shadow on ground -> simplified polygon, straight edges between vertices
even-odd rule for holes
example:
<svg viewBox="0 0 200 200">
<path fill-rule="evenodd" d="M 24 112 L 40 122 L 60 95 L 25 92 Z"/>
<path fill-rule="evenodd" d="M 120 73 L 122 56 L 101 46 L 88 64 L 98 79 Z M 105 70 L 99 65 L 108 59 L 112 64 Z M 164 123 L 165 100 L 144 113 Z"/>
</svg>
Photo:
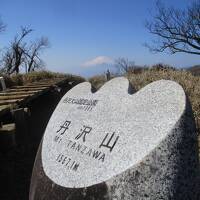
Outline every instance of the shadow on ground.
<svg viewBox="0 0 200 200">
<path fill-rule="evenodd" d="M 37 152 L 38 147 L 44 132 L 51 115 L 54 110 L 60 99 L 73 85 L 69 85 L 63 89 L 58 93 L 57 91 L 53 90 L 45 94 L 34 100 L 27 106 L 30 110 L 31 116 L 26 120 L 27 126 L 27 135 L 25 140 L 19 141 L 17 146 L 4 152 L 0 152 L 0 179 L 1 183 L 0 192 L 0 200 L 28 200 L 29 189 L 31 176 L 35 157 Z M 12 122 L 12 116 L 6 116 L 5 119 L 7 121 Z M 18 129 L 17 135 L 21 134 Z"/>
</svg>

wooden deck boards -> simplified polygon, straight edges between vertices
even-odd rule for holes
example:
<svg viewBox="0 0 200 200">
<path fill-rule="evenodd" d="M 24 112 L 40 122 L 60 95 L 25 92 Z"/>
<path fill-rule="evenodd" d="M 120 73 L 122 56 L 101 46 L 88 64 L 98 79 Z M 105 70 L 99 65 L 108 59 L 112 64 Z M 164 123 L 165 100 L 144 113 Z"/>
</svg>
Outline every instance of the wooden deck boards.
<svg viewBox="0 0 200 200">
<path fill-rule="evenodd" d="M 32 83 L 26 84 L 28 85 L 19 86 L 15 86 L 10 88 L 5 91 L 1 91 L 0 94 L 0 116 L 2 116 L 6 112 L 10 111 L 11 108 L 16 108 L 21 104 L 23 103 L 24 104 L 37 97 L 42 94 L 43 94 L 53 88 L 53 87 L 57 85 L 57 86 L 61 85 L 69 80 L 61 78 L 63 79 L 58 79 L 38 82 Z"/>
<path fill-rule="evenodd" d="M 32 91 L 23 91 L 9 92 L 0 92 L 0 97 L 5 97 L 3 96 L 9 97 L 7 96 L 12 96 L 17 95 L 15 96 L 20 95 L 28 95 L 28 94 L 32 95 L 38 92 L 43 91 L 41 90 L 34 90 Z"/>
<path fill-rule="evenodd" d="M 35 88 L 30 87 L 18 88 L 12 88 L 7 91 L 8 92 L 14 92 L 27 91 L 41 90 L 43 90 L 50 87 L 50 86 L 46 87 L 33 87 Z"/>
<path fill-rule="evenodd" d="M 0 97 L 0 101 L 7 100 L 20 99 L 26 98 L 27 97 L 31 95 L 32 94 L 22 94 L 24 95 L 21 94 L 19 95 L 11 95 L 5 96 L 7 95 L 1 96 Z"/>
</svg>

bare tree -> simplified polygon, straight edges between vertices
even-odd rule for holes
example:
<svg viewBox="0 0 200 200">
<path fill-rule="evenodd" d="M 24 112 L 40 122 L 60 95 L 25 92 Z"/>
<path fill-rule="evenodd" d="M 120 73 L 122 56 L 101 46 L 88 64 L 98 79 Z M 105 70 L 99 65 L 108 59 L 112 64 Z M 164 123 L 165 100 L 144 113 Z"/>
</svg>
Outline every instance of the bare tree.
<svg viewBox="0 0 200 200">
<path fill-rule="evenodd" d="M 14 39 L 10 44 L 10 45 L 6 50 L 1 61 L 3 68 L 0 70 L 7 74 L 18 73 L 22 67 L 26 67 L 26 72 L 30 72 L 35 70 L 36 69 L 41 69 L 44 65 L 44 63 L 40 57 L 40 55 L 42 51 L 43 50 L 49 46 L 49 42 L 47 37 L 42 37 L 34 42 L 27 42 L 26 38 L 33 30 L 27 27 L 21 27 L 21 31 L 20 34 L 16 35 Z"/>
<path fill-rule="evenodd" d="M 2 60 L 0 61 L 2 62 L 4 67 L 1 69 L 2 74 L 3 73 L 10 74 L 11 71 L 14 65 L 14 59 L 13 52 L 9 50 L 7 50 L 4 55 Z"/>
<path fill-rule="evenodd" d="M 5 30 L 6 26 L 2 21 L 0 18 L 0 32 L 3 32 Z"/>
<path fill-rule="evenodd" d="M 200 55 L 200 1 L 193 1 L 190 6 L 185 9 L 178 9 L 171 7 L 167 7 L 163 5 L 161 1 L 157 1 L 156 8 L 157 12 L 152 21 L 151 20 L 146 22 L 146 27 L 149 31 L 158 38 L 151 44 L 145 44 L 149 49 L 154 52 L 162 52 L 166 50 L 173 54 L 178 52 L 182 52 L 192 54 Z"/>
<path fill-rule="evenodd" d="M 10 47 L 8 47 L 4 55 L 3 56 L 3 60 L 2 58 L 3 65 L 7 74 L 11 74 L 15 72 L 18 73 L 19 73 L 20 67 L 21 66 L 24 64 L 25 64 L 25 60 L 27 53 L 27 45 L 25 41 L 24 43 L 24 39 L 31 31 L 32 33 L 32 29 L 25 27 L 21 27 L 21 32 L 19 35 L 15 36 L 14 40 L 11 42 Z"/>
<path fill-rule="evenodd" d="M 129 72 L 130 69 L 134 67 L 134 62 L 132 61 L 130 61 L 126 58 L 121 57 L 121 58 L 116 59 L 115 62 L 114 66 L 118 69 L 119 73 L 125 73 Z"/>
<path fill-rule="evenodd" d="M 40 57 L 40 55 L 41 51 L 48 47 L 49 45 L 49 43 L 48 38 L 44 37 L 41 37 L 40 39 L 30 45 L 29 50 L 26 55 L 26 58 L 27 72 L 35 71 L 33 70 L 41 68 L 44 66 L 44 63 Z"/>
</svg>

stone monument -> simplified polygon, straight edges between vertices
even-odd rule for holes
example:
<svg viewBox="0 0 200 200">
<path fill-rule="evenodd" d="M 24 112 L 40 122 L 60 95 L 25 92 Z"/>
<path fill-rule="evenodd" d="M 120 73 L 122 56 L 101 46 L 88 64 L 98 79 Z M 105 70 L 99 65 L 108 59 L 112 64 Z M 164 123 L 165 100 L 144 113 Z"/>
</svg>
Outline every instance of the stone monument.
<svg viewBox="0 0 200 200">
<path fill-rule="evenodd" d="M 191 108 L 188 100 L 182 87 L 175 82 L 166 80 L 157 81 L 150 84 L 133 94 L 129 83 L 127 79 L 121 77 L 112 79 L 104 85 L 96 92 L 92 92 L 91 85 L 87 82 L 79 84 L 66 93 L 57 106 L 47 126 L 37 154 L 32 177 L 29 200 L 150 200 L 199 200 L 199 187 L 198 183 L 199 173 L 197 138 L 194 120 Z"/>
</svg>

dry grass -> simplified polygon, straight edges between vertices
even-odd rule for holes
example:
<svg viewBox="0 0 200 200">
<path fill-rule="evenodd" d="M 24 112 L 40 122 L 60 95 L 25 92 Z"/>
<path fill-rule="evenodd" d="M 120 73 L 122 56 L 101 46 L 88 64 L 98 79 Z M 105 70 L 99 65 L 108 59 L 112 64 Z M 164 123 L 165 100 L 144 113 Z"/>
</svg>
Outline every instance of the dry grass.
<svg viewBox="0 0 200 200">
<path fill-rule="evenodd" d="M 97 89 L 99 89 L 106 81 L 105 76 L 103 75 L 97 75 L 95 76 L 94 76 L 88 79 L 89 82 Z"/>
<path fill-rule="evenodd" d="M 152 69 L 148 69 L 143 71 L 143 72 L 138 74 L 130 73 L 126 75 L 125 75 L 129 80 L 133 87 L 137 90 L 154 81 L 163 79 L 168 80 L 172 80 L 178 82 L 184 89 L 189 98 L 191 103 L 198 130 L 199 135 L 200 135 L 200 131 L 199 127 L 200 123 L 200 76 L 194 76 L 190 73 L 191 72 L 168 69 L 162 70 Z M 100 88 L 102 84 L 106 81 L 105 80 L 104 76 L 96 76 L 89 79 L 89 80 L 96 88 Z"/>
<path fill-rule="evenodd" d="M 9 87 L 17 85 L 25 85 L 29 83 L 41 81 L 46 80 L 51 80 L 57 78 L 66 78 L 80 80 L 84 80 L 83 78 L 78 76 L 74 76 L 70 74 L 56 73 L 48 71 L 41 71 L 39 72 L 33 72 L 26 74 L 20 74 L 16 75 L 8 76 L 3 75 L 4 78 L 6 83 L 6 86 Z"/>
</svg>

